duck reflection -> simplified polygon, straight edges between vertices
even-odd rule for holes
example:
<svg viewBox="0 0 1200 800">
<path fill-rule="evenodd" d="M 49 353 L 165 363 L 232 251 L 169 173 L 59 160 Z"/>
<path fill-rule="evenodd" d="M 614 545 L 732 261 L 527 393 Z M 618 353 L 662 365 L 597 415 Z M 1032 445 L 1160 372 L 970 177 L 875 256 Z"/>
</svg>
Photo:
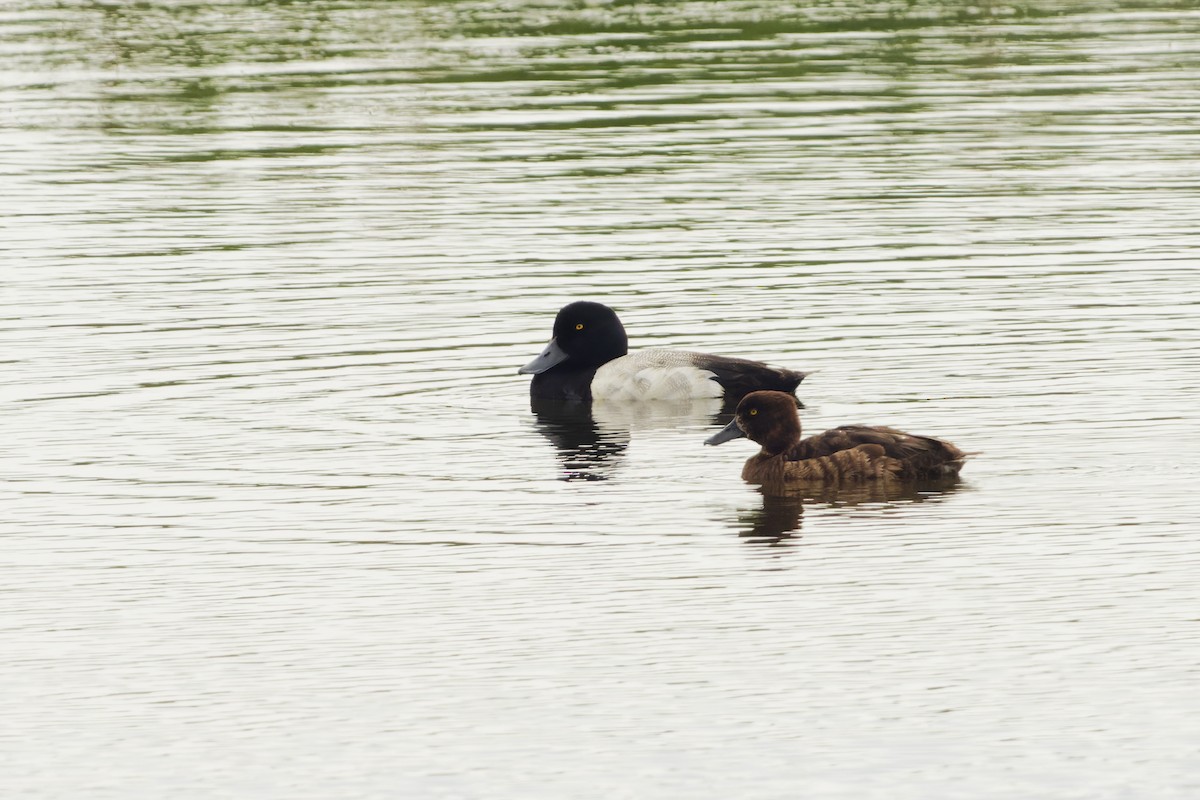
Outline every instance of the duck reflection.
<svg viewBox="0 0 1200 800">
<path fill-rule="evenodd" d="M 937 501 L 957 491 L 961 485 L 961 478 L 953 477 L 883 484 L 869 484 L 847 487 L 804 487 L 783 492 L 769 491 L 762 486 L 756 487 L 762 498 L 758 508 L 740 510 L 730 525 L 739 536 L 755 544 L 778 545 L 799 536 L 805 505 L 839 508 L 863 505 L 896 506 Z"/>
<path fill-rule="evenodd" d="M 801 525 L 805 498 L 797 496 L 768 494 L 763 491 L 762 502 L 759 508 L 740 511 L 733 524 L 738 535 L 754 543 L 777 545 L 798 535 Z"/>
<path fill-rule="evenodd" d="M 812 485 L 789 488 L 783 495 L 790 497 L 798 497 L 810 503 L 820 503 L 833 507 L 850 507 L 868 504 L 901 504 L 922 503 L 953 493 L 963 483 L 958 476 L 902 481 L 882 481 L 846 486 L 830 486 Z"/>
<path fill-rule="evenodd" d="M 531 410 L 535 419 L 535 427 L 554 447 L 563 466 L 562 480 L 607 480 L 620 464 L 634 432 L 692 425 L 710 425 L 723 422 L 721 399 L 704 398 L 678 401 L 646 402 L 632 404 L 596 403 L 531 397 Z"/>
<path fill-rule="evenodd" d="M 613 468 L 621 459 L 628 445 L 629 436 L 611 432 L 602 433 L 591 412 L 591 403 L 533 397 L 530 410 L 534 413 L 536 429 L 554 446 L 564 467 L 560 479 L 565 481 L 586 480 L 606 480 Z"/>
</svg>

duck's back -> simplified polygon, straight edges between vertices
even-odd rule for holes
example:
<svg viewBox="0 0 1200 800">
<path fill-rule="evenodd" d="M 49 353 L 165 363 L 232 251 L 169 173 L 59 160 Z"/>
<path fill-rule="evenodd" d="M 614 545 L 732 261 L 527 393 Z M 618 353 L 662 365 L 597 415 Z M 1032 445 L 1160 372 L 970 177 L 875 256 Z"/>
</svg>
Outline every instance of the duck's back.
<svg viewBox="0 0 1200 800">
<path fill-rule="evenodd" d="M 749 392 L 765 389 L 793 393 L 807 373 L 771 366 L 751 360 L 672 349 L 652 348 L 633 352 L 605 363 L 596 372 L 591 384 L 592 397 L 597 400 L 675 400 L 705 398 L 723 398 L 726 403 L 735 403 Z"/>
<path fill-rule="evenodd" d="M 700 353 L 687 353 L 698 367 L 712 373 L 715 381 L 721 385 L 726 403 L 735 403 L 751 392 L 763 390 L 776 391 L 793 394 L 808 373 L 773 366 L 753 360 Z"/>
<path fill-rule="evenodd" d="M 966 455 L 953 444 L 937 438 L 910 434 L 886 426 L 845 425 L 802 439 L 788 452 L 788 460 L 794 462 L 825 457 L 858 448 L 873 453 L 879 448 L 878 455 L 892 459 L 900 465 L 900 470 L 888 470 L 900 477 L 933 477 L 957 474 Z"/>
</svg>

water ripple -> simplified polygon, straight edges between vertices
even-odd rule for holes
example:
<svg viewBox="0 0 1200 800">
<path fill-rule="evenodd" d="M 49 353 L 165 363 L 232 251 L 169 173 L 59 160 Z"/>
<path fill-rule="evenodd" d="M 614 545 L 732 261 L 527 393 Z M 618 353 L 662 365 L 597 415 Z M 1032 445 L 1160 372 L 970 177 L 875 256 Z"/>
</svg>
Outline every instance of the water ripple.
<svg viewBox="0 0 1200 800">
<path fill-rule="evenodd" d="M 6 576 L 0 675 L 13 696 L 6 793 L 30 797 L 236 794 L 586 797 L 602 786 L 662 797 L 907 796 L 1182 797 L 1194 795 L 1196 547 L 1187 508 L 1199 470 L 1195 242 L 1197 19 L 1187 4 L 1084 3 L 1011 6 L 788 4 L 757 0 L 662 5 L 456 2 L 60 4 L 23 0 L 0 14 L 0 128 L 5 292 L 0 303 Z M 587 296 L 617 307 L 636 347 L 669 346 L 746 356 L 815 372 L 800 388 L 806 431 L 855 422 L 892 424 L 980 450 L 955 485 L 771 499 L 738 479 L 750 445 L 703 448 L 718 415 L 705 405 L 585 413 L 531 406 L 519 367 L 541 349 L 560 305 Z"/>
</svg>

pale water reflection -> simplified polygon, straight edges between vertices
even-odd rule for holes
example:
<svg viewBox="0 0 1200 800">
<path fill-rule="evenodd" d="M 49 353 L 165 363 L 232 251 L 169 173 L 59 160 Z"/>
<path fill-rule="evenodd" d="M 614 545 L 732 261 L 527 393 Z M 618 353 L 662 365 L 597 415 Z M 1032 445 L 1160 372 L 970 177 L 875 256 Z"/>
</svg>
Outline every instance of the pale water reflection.
<svg viewBox="0 0 1200 800">
<path fill-rule="evenodd" d="M 64 3 L 20 0 L 0 10 L 0 295 L 4 577 L 0 640 L 5 798 L 433 797 L 1194 798 L 1200 777 L 1199 586 L 1194 487 L 1200 477 L 1197 352 L 1200 21 L 1191 3 L 787 3 L 762 0 L 687 3 L 283 2 Z M 799 389 L 807 431 L 849 423 L 897 425 L 979 451 L 956 484 L 882 496 L 768 498 L 738 479 L 748 449 L 702 446 L 723 418 L 710 408 L 533 408 L 518 368 L 545 343 L 547 319 L 574 298 L 616 307 L 636 347 L 672 346 L 815 370 Z"/>
</svg>

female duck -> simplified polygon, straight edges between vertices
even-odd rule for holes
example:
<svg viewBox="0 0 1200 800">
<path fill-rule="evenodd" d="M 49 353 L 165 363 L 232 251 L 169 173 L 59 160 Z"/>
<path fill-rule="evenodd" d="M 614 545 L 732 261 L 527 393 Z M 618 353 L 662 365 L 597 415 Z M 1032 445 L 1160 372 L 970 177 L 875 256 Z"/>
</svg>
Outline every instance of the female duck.
<svg viewBox="0 0 1200 800">
<path fill-rule="evenodd" d="M 704 443 L 714 445 L 744 436 L 761 445 L 761 451 L 746 462 L 741 475 L 744 480 L 778 490 L 791 486 L 855 484 L 878 480 L 935 478 L 957 475 L 968 455 L 952 444 L 936 438 L 908 434 L 888 427 L 851 425 L 838 427 L 803 439 L 795 399 L 787 394 L 771 391 L 756 391 L 745 396 L 737 407 L 735 418 L 723 429 Z"/>
<path fill-rule="evenodd" d="M 518 374 L 532 374 L 531 397 L 548 399 L 637 401 L 644 400 L 676 400 L 698 398 L 723 398 L 730 406 L 752 390 L 766 389 L 792 393 L 807 374 L 744 359 L 667 349 L 647 349 L 628 355 L 628 339 L 624 328 L 613 309 L 598 303 L 580 301 L 569 304 L 559 311 L 553 327 L 553 337 L 540 355 L 520 369 Z"/>
</svg>

